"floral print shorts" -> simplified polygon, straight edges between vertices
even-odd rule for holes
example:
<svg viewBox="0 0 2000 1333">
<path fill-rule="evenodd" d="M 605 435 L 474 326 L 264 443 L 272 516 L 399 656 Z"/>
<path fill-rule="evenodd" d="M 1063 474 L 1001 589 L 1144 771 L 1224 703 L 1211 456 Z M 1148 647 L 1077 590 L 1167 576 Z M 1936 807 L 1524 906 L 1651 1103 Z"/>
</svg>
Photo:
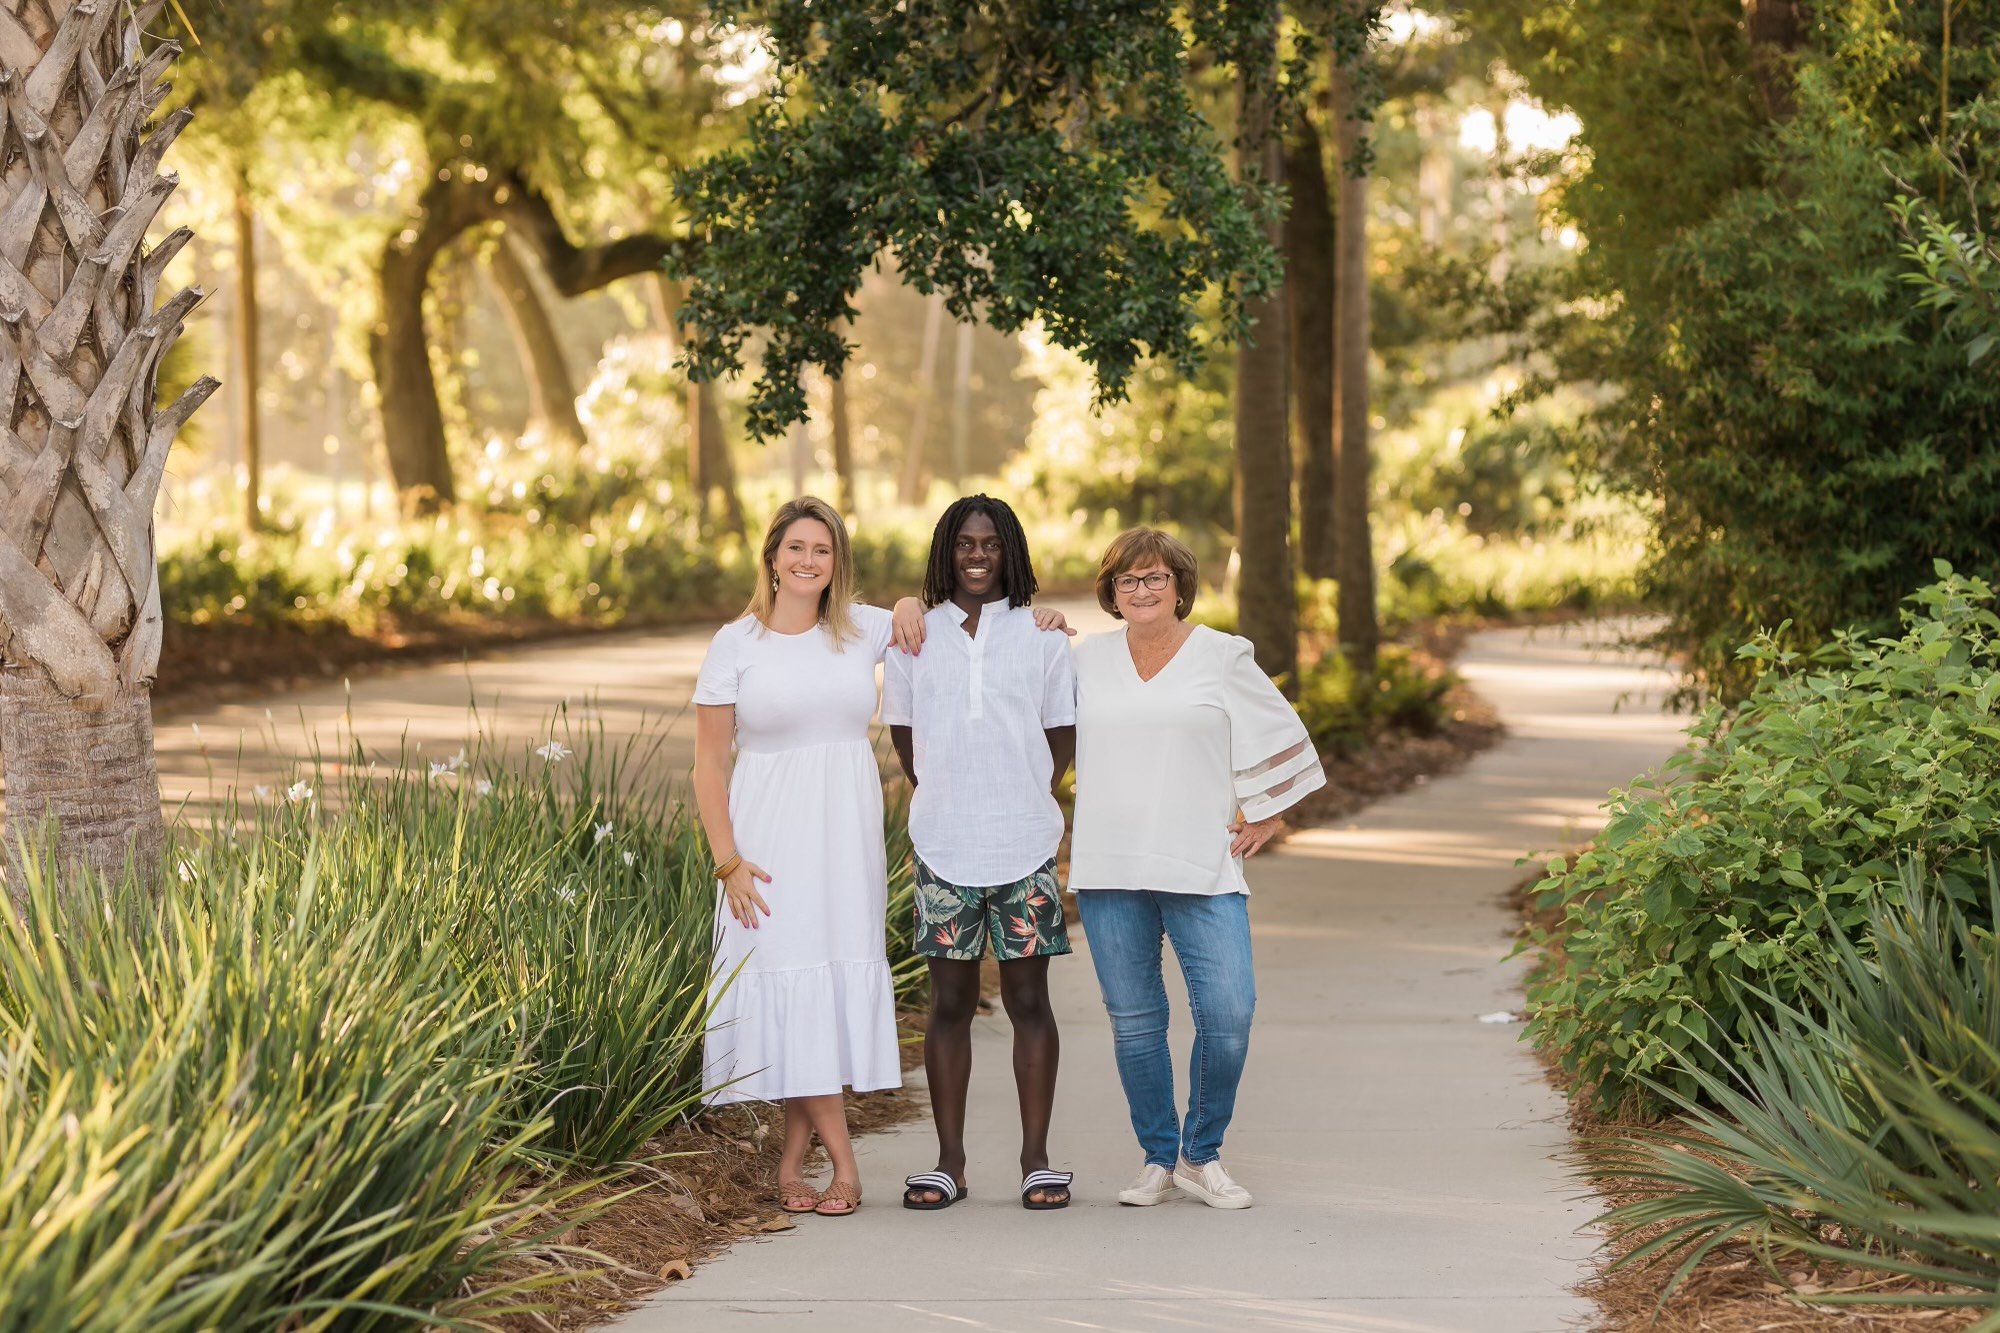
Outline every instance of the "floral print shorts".
<svg viewBox="0 0 2000 1333">
<path fill-rule="evenodd" d="M 961 887 L 938 878 L 919 857 L 915 859 L 915 951 L 922 956 L 962 960 L 980 960 L 989 949 L 998 961 L 1069 954 L 1071 949 L 1061 904 L 1054 857 L 1024 879 L 993 887 Z"/>
</svg>

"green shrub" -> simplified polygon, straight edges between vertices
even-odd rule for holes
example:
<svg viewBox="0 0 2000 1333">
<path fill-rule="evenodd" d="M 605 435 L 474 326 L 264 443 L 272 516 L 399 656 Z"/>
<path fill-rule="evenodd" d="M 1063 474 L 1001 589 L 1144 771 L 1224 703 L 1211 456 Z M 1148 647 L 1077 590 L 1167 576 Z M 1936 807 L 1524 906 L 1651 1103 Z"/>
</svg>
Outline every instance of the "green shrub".
<svg viewBox="0 0 2000 1333">
<path fill-rule="evenodd" d="M 1537 941 L 1556 945 L 1530 983 L 1530 1035 L 1608 1102 L 1643 1091 L 1643 1078 L 1661 1079 L 1681 1097 L 1697 1094 L 1696 1068 L 1714 1069 L 1708 1045 L 1750 1035 L 1752 1018 L 1741 997 L 1751 987 L 1796 1004 L 1804 976 L 1844 939 L 1860 939 L 1878 897 L 1894 894 L 1894 866 L 1905 859 L 1982 922 L 1985 858 L 2000 845 L 2000 728 L 1991 714 L 2000 692 L 2000 629 L 1990 586 L 1940 569 L 1944 581 L 1917 592 L 1907 607 L 1902 637 L 1865 641 L 1842 635 L 1808 668 L 1767 637 L 1742 652 L 1762 674 L 1748 700 L 1733 714 L 1712 705 L 1691 729 L 1692 742 L 1660 774 L 1613 796 L 1609 822 L 1592 847 L 1571 864 L 1557 861 L 1537 888 L 1542 902 L 1563 905 L 1561 924 Z"/>
<path fill-rule="evenodd" d="M 1684 1113 L 1692 1127 L 1641 1131 L 1589 1144 L 1584 1159 L 1595 1173 L 1641 1183 L 1646 1195 L 1606 1214 L 1612 1240 L 1632 1245 L 1623 1263 L 1681 1259 L 1677 1282 L 1719 1244 L 1750 1240 L 1762 1253 L 1789 1252 L 1971 1290 L 1912 1295 L 1862 1289 L 1834 1298 L 1843 1303 L 2000 1306 L 2000 1222 L 1991 1195 L 2000 1173 L 2000 940 L 1985 926 L 2000 906 L 2000 885 L 1990 881 L 1975 914 L 1960 905 L 1957 892 L 1905 868 L 1895 903 L 1873 902 L 1863 932 L 1869 954 L 1841 936 L 1805 970 L 1802 1004 L 1752 990 L 1744 996 L 1750 1016 L 1743 1042 L 1672 1060 L 1695 1091 L 1654 1083 L 1661 1096 Z"/>
<path fill-rule="evenodd" d="M 1446 698 L 1456 678 L 1449 672 L 1420 665 L 1406 646 L 1386 644 L 1378 654 L 1377 672 L 1371 681 L 1358 681 L 1346 659 L 1333 653 L 1303 672 L 1294 706 L 1321 754 L 1348 754 L 1365 748 L 1376 733 L 1385 728 L 1420 735 L 1435 735 L 1443 724 Z"/>
</svg>

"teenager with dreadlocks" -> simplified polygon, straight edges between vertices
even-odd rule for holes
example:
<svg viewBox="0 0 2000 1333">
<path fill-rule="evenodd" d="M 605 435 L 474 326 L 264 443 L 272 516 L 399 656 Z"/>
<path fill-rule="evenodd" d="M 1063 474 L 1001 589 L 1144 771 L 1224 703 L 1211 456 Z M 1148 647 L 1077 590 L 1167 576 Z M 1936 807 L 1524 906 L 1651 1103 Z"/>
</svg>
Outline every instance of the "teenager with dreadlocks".
<svg viewBox="0 0 2000 1333">
<path fill-rule="evenodd" d="M 971 1024 L 980 996 L 980 960 L 990 950 L 999 963 L 1003 1004 L 1014 1029 L 1013 1063 L 1022 1117 L 1021 1202 L 1031 1210 L 1060 1209 L 1069 1203 L 1072 1174 L 1049 1170 L 1048 1143 L 1060 1043 L 1048 990 L 1048 959 L 1070 952 L 1054 862 L 1064 823 L 1053 789 L 1075 757 L 1075 685 L 1070 651 L 1062 634 L 1038 629 L 1028 607 L 1038 588 L 1022 527 L 1009 506 L 982 493 L 954 502 L 937 522 L 925 579 L 922 656 L 893 652 L 885 659 L 882 715 L 906 775 L 916 788 L 908 821 L 916 858 L 916 947 L 928 960 L 932 994 L 924 1057 L 940 1148 L 937 1170 L 909 1177 L 903 1203 L 916 1211 L 944 1209 L 966 1196 L 964 1130 L 971 1062 Z"/>
</svg>

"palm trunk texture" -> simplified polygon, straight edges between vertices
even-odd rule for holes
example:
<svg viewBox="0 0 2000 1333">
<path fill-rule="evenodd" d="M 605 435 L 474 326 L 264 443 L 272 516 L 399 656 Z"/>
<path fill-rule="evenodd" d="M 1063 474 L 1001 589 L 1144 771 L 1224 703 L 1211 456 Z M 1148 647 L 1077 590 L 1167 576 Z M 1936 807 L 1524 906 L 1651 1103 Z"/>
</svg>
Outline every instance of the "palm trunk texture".
<svg viewBox="0 0 2000 1333">
<path fill-rule="evenodd" d="M 171 41 L 142 47 L 141 34 L 161 12 L 160 0 L 135 6 L 87 0 L 17 0 L 0 6 L 0 295 L 0 401 L 6 412 L 0 459 L 0 753 L 4 753 L 9 883 L 17 898 L 26 887 L 22 856 L 52 855 L 57 866 L 119 872 L 130 862 L 149 872 L 164 844 L 149 702 L 163 632 L 152 517 L 169 449 L 181 424 L 219 385 L 205 376 L 166 409 L 156 406 L 157 369 L 202 293 L 193 287 L 155 305 L 162 272 L 192 234 L 182 227 L 146 251 L 145 233 L 178 182 L 159 165 L 192 112 L 179 111 L 147 129 L 169 86 L 161 80 L 179 51 Z"/>
</svg>

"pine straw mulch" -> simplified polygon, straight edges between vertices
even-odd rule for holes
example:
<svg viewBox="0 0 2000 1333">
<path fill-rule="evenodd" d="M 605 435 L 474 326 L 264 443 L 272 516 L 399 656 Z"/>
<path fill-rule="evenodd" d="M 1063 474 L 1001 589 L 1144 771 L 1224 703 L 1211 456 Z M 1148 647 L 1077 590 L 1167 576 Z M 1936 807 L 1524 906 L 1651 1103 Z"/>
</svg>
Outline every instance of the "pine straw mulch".
<svg viewBox="0 0 2000 1333">
<path fill-rule="evenodd" d="M 775 1184 L 783 1134 L 782 1104 L 746 1103 L 705 1110 L 648 1144 L 645 1159 L 626 1179 L 577 1195 L 563 1209 L 564 1216 L 584 1219 L 557 1237 L 554 1246 L 536 1257 L 494 1270 L 493 1283 L 570 1273 L 535 1300 L 551 1308 L 495 1319 L 492 1326 L 508 1333 L 568 1333 L 606 1323 L 741 1240 L 829 1220 L 787 1215 L 776 1205 Z M 846 1096 L 849 1133 L 856 1138 L 919 1118 L 928 1107 L 922 1096 L 908 1087 Z M 897 1014 L 904 1072 L 920 1064 L 926 1014 L 906 1008 Z M 816 1143 L 807 1160 L 807 1175 L 824 1183 L 826 1158 Z M 883 1206 L 883 1201 L 870 1198 L 862 1206 Z"/>
<path fill-rule="evenodd" d="M 823 1218 L 786 1216 L 776 1205 L 774 1187 L 784 1127 L 781 1105 L 741 1104 L 708 1110 L 649 1144 L 649 1162 L 626 1180 L 579 1195 L 564 1211 L 587 1218 L 559 1238 L 562 1249 L 543 1252 L 537 1263 L 519 1262 L 493 1274 L 496 1282 L 549 1275 L 568 1268 L 574 1275 L 539 1297 L 551 1309 L 502 1317 L 493 1326 L 511 1333 L 566 1333 L 603 1324 L 743 1239 L 825 1222 Z M 857 1137 L 907 1121 L 923 1113 L 923 1102 L 909 1092 L 895 1090 L 847 1097 L 849 1131 Z M 815 1147 L 808 1174 L 824 1177 L 824 1155 Z M 863 1206 L 885 1206 L 872 1198 Z"/>
<path fill-rule="evenodd" d="M 1913 1333 L 1917 1330 L 1961 1330 L 1976 1324 L 1988 1311 L 1945 1306 L 1869 1307 L 1811 1305 L 1814 1294 L 1860 1292 L 1923 1295 L 1951 1290 L 1936 1284 L 1891 1277 L 1863 1268 L 1779 1253 L 1765 1254 L 1749 1243 L 1725 1244 L 1708 1255 L 1667 1298 L 1665 1294 L 1682 1259 L 1679 1255 L 1613 1267 L 1620 1258 L 1660 1232 L 1658 1227 L 1643 1230 L 1599 1250 L 1596 1271 L 1575 1289 L 1598 1306 L 1594 1330 L 1648 1329 L 1661 1333 L 1761 1333 L 1784 1330 L 1840 1330 L 1855 1333 Z M 1655 1195 L 1658 1190 L 1642 1182 L 1593 1172 L 1586 1166 L 1585 1143 L 1664 1124 L 1658 1117 L 1623 1111 L 1605 1114 L 1545 1050 L 1536 1049 L 1546 1077 L 1567 1098 L 1570 1145 L 1565 1162 L 1608 1208 Z M 1562 909 L 1537 905 L 1530 891 L 1544 873 L 1538 867 L 1518 881 L 1508 898 L 1526 928 L 1552 929 L 1562 919 Z"/>
</svg>

